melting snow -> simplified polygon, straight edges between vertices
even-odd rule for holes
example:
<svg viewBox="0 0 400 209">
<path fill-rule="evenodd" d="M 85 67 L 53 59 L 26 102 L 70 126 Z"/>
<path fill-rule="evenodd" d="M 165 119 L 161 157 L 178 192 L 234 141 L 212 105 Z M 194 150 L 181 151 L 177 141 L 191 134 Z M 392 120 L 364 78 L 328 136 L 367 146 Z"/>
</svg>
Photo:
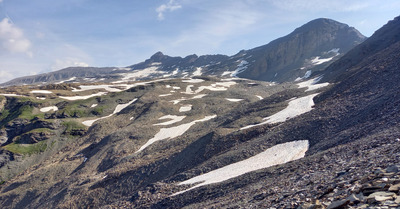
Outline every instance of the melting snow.
<svg viewBox="0 0 400 209">
<path fill-rule="evenodd" d="M 58 84 L 63 84 L 61 83 L 72 81 L 76 79 L 76 77 L 72 77 L 69 79 L 65 80 L 55 83 Z"/>
<path fill-rule="evenodd" d="M 224 98 L 227 100 L 233 102 L 238 102 L 244 100 L 242 99 L 228 98 Z"/>
<path fill-rule="evenodd" d="M 318 89 L 329 85 L 329 83 L 325 83 L 317 84 L 317 82 L 323 77 L 319 77 L 312 79 L 299 83 L 296 84 L 300 87 L 298 88 L 303 88 L 307 87 L 307 90 L 305 91 L 310 91 Z"/>
<path fill-rule="evenodd" d="M 0 95 L 5 96 L 15 97 L 19 96 L 24 97 L 23 95 L 11 94 L 0 94 Z"/>
<path fill-rule="evenodd" d="M 333 58 L 333 57 L 322 59 L 318 59 L 320 58 L 318 55 L 317 57 L 311 60 L 311 63 L 315 65 L 317 65 L 327 62 L 331 61 Z"/>
<path fill-rule="evenodd" d="M 56 106 L 52 106 L 48 107 L 45 107 L 40 109 L 41 112 L 48 112 L 52 110 L 54 111 L 58 111 L 58 107 Z"/>
<path fill-rule="evenodd" d="M 179 112 L 186 112 L 191 110 L 192 109 L 192 105 L 188 104 L 190 105 L 185 105 L 181 107 L 180 106 Z"/>
<path fill-rule="evenodd" d="M 202 74 L 202 68 L 201 67 L 197 67 L 196 70 L 197 71 L 194 71 L 192 75 L 195 76 L 201 76 Z"/>
<path fill-rule="evenodd" d="M 97 92 L 99 93 L 83 96 L 60 96 L 60 98 L 73 101 L 76 100 L 82 100 L 87 99 L 92 97 L 101 96 L 107 94 L 107 92 Z"/>
<path fill-rule="evenodd" d="M 122 80 L 124 81 L 131 80 L 136 80 L 136 78 L 140 78 L 147 77 L 153 74 L 157 73 L 158 66 L 154 66 L 139 70 L 136 70 L 130 73 L 123 73 L 119 75 L 123 76 Z"/>
<path fill-rule="evenodd" d="M 255 96 L 258 97 L 261 101 L 263 98 L 263 97 L 258 95 Z"/>
<path fill-rule="evenodd" d="M 283 164 L 295 160 L 299 159 L 304 157 L 307 150 L 308 150 L 309 144 L 308 140 L 302 140 L 298 141 L 294 141 L 276 145 L 254 156 L 249 158 L 220 168 L 201 175 L 195 177 L 179 183 L 179 185 L 191 184 L 200 183 L 188 189 L 174 194 L 177 195 L 201 186 L 222 182 L 235 177 L 257 170 L 270 167 L 276 165 Z"/>
<path fill-rule="evenodd" d="M 173 94 L 161 94 L 163 95 L 159 95 L 159 97 L 163 97 L 170 96 Z"/>
<path fill-rule="evenodd" d="M 92 104 L 91 107 L 92 108 L 96 107 L 98 104 Z"/>
<path fill-rule="evenodd" d="M 188 79 L 186 80 L 182 80 L 182 82 L 189 83 L 200 83 L 205 81 L 202 79 Z"/>
<path fill-rule="evenodd" d="M 198 122 L 202 122 L 210 120 L 216 117 L 216 115 L 211 115 L 213 116 L 206 116 L 205 118 L 198 120 L 193 121 L 189 123 L 169 128 L 161 128 L 159 132 L 145 144 L 138 150 L 135 152 L 137 153 L 143 150 L 150 145 L 158 141 L 168 139 L 177 137 L 183 135 L 186 131 L 190 129 L 190 127 L 197 123 Z"/>
<path fill-rule="evenodd" d="M 170 125 L 181 121 L 187 116 L 182 116 L 170 115 L 166 115 L 164 116 L 159 118 L 159 120 L 170 119 L 172 120 L 166 122 L 155 124 L 153 125 L 162 125 L 160 126 L 166 125 Z"/>
<path fill-rule="evenodd" d="M 83 122 L 81 123 L 85 125 L 86 126 L 91 126 L 95 121 L 107 118 L 113 116 L 113 115 L 118 113 L 131 104 L 137 100 L 138 99 L 135 99 L 125 104 L 121 104 L 117 105 L 113 113 L 107 116 L 102 117 L 100 118 L 89 120 Z"/>
<path fill-rule="evenodd" d="M 282 122 L 286 121 L 286 120 L 297 116 L 307 112 L 311 111 L 314 104 L 313 99 L 317 94 L 314 94 L 291 100 L 286 108 L 270 116 L 263 119 L 265 121 L 261 123 L 247 126 L 243 127 L 239 130 L 242 130 L 266 124 L 270 124 Z"/>
<path fill-rule="evenodd" d="M 238 73 L 239 74 L 247 69 L 247 66 L 248 62 L 244 60 L 242 60 L 237 67 L 239 67 L 230 75 L 233 77 L 237 77 Z"/>
<path fill-rule="evenodd" d="M 32 90 L 30 93 L 45 94 L 52 94 L 53 92 L 46 90 Z"/>
</svg>

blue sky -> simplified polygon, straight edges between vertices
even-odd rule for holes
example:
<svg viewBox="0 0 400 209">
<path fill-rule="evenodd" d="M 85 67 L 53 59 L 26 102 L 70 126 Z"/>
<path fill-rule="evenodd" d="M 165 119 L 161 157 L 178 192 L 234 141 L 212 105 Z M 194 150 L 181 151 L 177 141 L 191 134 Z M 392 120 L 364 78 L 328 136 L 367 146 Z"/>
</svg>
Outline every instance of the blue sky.
<svg viewBox="0 0 400 209">
<path fill-rule="evenodd" d="M 223 54 L 232 55 L 243 49 L 249 49 L 265 44 L 290 32 L 309 21 L 321 17 L 330 18 L 357 28 L 364 35 L 369 36 L 388 21 L 399 15 L 400 1 L 396 0 L 379 1 L 375 0 L 256 0 L 92 0 L 0 0 L 0 83 L 16 77 L 37 74 L 61 69 L 70 66 L 114 66 L 123 67 L 143 61 L 159 50 L 170 56 L 185 56 L 191 54 Z"/>
</svg>

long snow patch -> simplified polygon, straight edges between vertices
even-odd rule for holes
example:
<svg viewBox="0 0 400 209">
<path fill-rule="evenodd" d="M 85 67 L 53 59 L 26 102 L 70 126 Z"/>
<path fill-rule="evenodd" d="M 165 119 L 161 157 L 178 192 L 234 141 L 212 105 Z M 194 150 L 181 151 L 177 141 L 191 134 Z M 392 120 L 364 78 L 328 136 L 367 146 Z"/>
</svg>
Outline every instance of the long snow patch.
<svg viewBox="0 0 400 209">
<path fill-rule="evenodd" d="M 204 122 L 212 119 L 216 117 L 216 115 L 211 115 L 213 116 L 206 116 L 205 118 L 193 121 L 192 122 L 173 127 L 167 128 L 161 128 L 159 132 L 145 144 L 138 150 L 135 152 L 137 153 L 143 150 L 150 145 L 158 141 L 177 137 L 183 135 L 186 131 L 190 129 L 190 127 L 197 123 L 198 122 Z"/>
<path fill-rule="evenodd" d="M 290 101 L 287 107 L 283 110 L 276 113 L 275 114 L 265 118 L 262 120 L 266 120 L 264 122 L 257 124 L 251 125 L 241 128 L 241 130 L 250 128 L 266 124 L 270 124 L 282 122 L 286 121 L 286 120 L 297 116 L 307 112 L 311 111 L 314 104 L 313 99 L 317 94 L 313 94 L 307 96 L 295 99 Z"/>
<path fill-rule="evenodd" d="M 58 107 L 56 106 L 52 106 L 48 107 L 45 107 L 40 109 L 41 112 L 48 112 L 52 110 L 53 111 L 58 111 Z"/>
<path fill-rule="evenodd" d="M 89 120 L 82 122 L 83 125 L 88 126 L 92 126 L 92 124 L 98 120 L 104 119 L 112 116 L 115 114 L 119 113 L 121 111 L 137 100 L 137 98 L 125 104 L 121 104 L 117 105 L 115 109 L 111 115 L 110 113 L 110 115 L 95 119 Z"/>
<path fill-rule="evenodd" d="M 245 160 L 234 163 L 201 175 L 187 180 L 178 184 L 180 185 L 200 183 L 188 189 L 174 194 L 177 195 L 201 186 L 222 182 L 235 177 L 257 170 L 270 167 L 276 165 L 283 164 L 295 160 L 299 159 L 304 157 L 307 150 L 308 150 L 309 144 L 308 140 L 299 140 L 276 145 L 256 155 Z"/>
<path fill-rule="evenodd" d="M 323 77 L 319 77 L 312 79 L 302 82 L 296 84 L 300 87 L 298 88 L 304 88 L 308 87 L 307 88 L 306 92 L 309 91 L 315 90 L 329 85 L 329 83 L 325 82 L 327 83 L 323 83 L 317 84 L 317 82 Z"/>
</svg>

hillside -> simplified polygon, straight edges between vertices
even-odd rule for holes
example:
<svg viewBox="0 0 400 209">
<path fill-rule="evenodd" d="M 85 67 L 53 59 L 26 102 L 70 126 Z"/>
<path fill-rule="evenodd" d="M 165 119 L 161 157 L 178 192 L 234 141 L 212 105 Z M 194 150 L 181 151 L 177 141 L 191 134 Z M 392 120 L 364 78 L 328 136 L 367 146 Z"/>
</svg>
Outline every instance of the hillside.
<svg viewBox="0 0 400 209">
<path fill-rule="evenodd" d="M 364 38 L 348 26 L 326 19 L 318 19 L 301 27 L 288 36 L 259 48 L 242 52 L 230 58 L 220 55 L 180 58 L 157 53 L 145 62 L 130 67 L 149 71 L 157 71 L 156 66 L 173 66 L 172 63 L 185 63 L 186 67 L 196 66 L 193 72 L 182 75 L 185 71 L 167 70 L 175 76 L 154 76 L 153 80 L 141 81 L 141 74 L 113 78 L 112 82 L 76 83 L 67 82 L 58 84 L 18 86 L 1 89 L 0 106 L 1 113 L 0 186 L 0 204 L 5 208 L 292 208 L 399 207 L 400 181 L 400 136 L 399 121 L 400 90 L 396 87 L 399 79 L 400 39 L 397 32 L 400 27 L 400 18 L 396 17 L 353 50 L 349 44 L 357 36 L 361 42 Z M 286 42 L 306 30 L 313 34 L 322 27 L 346 32 L 338 33 L 326 42 L 303 48 L 304 55 L 292 59 L 293 63 L 279 64 L 279 83 L 238 78 L 227 72 L 239 73 L 237 66 L 242 67 L 244 74 L 252 72 L 248 61 L 242 59 L 252 53 L 264 60 L 266 53 L 254 53 Z M 303 64 L 304 59 L 335 48 L 341 48 L 328 53 L 329 58 L 320 57 L 315 59 L 328 59 L 333 63 L 322 68 L 306 68 L 313 71 L 293 82 L 296 71 L 285 71 L 286 67 Z M 271 74 L 265 71 L 261 80 L 269 80 Z M 204 61 L 216 64 L 203 68 Z M 216 73 L 216 65 L 224 67 Z M 336 43 L 338 36 L 344 42 Z M 350 51 L 343 55 L 341 50 Z M 281 56 L 291 56 L 285 52 Z"/>
</svg>

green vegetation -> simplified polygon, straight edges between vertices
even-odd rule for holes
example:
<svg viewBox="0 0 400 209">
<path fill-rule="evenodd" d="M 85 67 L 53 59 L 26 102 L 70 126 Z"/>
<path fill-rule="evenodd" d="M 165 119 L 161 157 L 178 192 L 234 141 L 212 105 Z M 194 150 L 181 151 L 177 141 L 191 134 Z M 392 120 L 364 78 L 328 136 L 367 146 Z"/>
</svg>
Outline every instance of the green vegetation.
<svg viewBox="0 0 400 209">
<path fill-rule="evenodd" d="M 47 146 L 47 142 L 46 141 L 42 141 L 35 144 L 22 144 L 12 143 L 7 145 L 2 148 L 16 154 L 27 155 L 31 155 L 33 154 L 42 152 L 46 150 Z"/>
<path fill-rule="evenodd" d="M 91 113 L 95 115 L 99 115 L 103 114 L 104 108 L 103 106 L 98 106 L 92 110 Z"/>
<path fill-rule="evenodd" d="M 37 128 L 39 129 L 34 129 L 26 133 L 26 134 L 33 133 L 53 133 L 53 130 L 52 130 L 48 128 Z"/>
<path fill-rule="evenodd" d="M 87 127 L 80 123 L 76 121 L 72 120 L 62 121 L 63 126 L 67 127 L 66 128 L 65 132 L 70 133 L 68 132 L 72 132 L 78 130 L 85 130 Z"/>
</svg>

